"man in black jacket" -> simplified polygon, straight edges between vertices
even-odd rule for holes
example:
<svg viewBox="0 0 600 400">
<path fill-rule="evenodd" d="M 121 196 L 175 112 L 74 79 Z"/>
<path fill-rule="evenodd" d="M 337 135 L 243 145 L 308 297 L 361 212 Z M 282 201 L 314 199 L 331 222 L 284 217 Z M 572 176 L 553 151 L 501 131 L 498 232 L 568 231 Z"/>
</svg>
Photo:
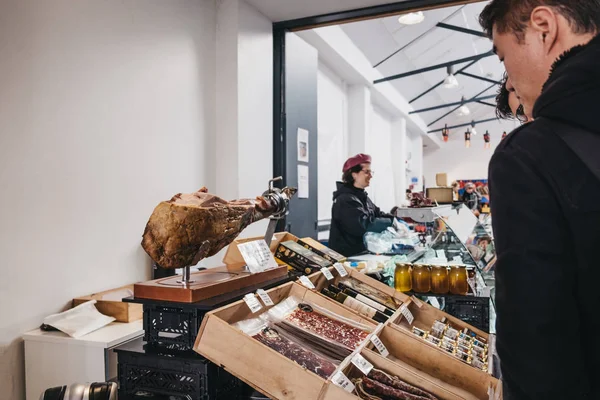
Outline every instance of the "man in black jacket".
<svg viewBox="0 0 600 400">
<path fill-rule="evenodd" d="M 493 226 L 498 256 L 496 267 L 497 346 L 504 381 L 504 399 L 600 399 L 600 385 L 594 383 L 600 372 L 600 319 L 597 307 L 600 302 L 600 259 L 597 255 L 600 241 L 600 121 L 600 38 L 597 34 L 600 26 L 600 0 L 492 0 L 479 17 L 482 26 L 493 39 L 495 51 L 504 63 L 509 77 L 507 88 L 517 94 L 528 115 L 532 112 L 533 120 L 514 131 L 499 145 L 490 163 L 489 176 Z"/>
<path fill-rule="evenodd" d="M 333 195 L 332 215 L 329 242 L 329 247 L 343 255 L 350 256 L 364 252 L 366 249 L 362 238 L 366 232 L 381 232 L 394 225 L 395 219 L 391 214 L 383 213 L 370 199 L 365 189 L 369 186 L 373 173 L 371 169 L 371 156 L 364 154 L 359 154 L 346 161 L 343 167 L 343 182 L 337 182 L 337 190 Z"/>
</svg>

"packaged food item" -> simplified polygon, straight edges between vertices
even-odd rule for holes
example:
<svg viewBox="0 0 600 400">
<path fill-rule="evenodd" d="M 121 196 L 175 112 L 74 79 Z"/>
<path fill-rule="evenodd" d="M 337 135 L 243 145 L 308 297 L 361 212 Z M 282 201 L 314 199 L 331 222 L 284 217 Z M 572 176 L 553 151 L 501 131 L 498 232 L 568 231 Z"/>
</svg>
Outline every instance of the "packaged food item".
<svg viewBox="0 0 600 400">
<path fill-rule="evenodd" d="M 459 331 L 451 327 L 448 327 L 445 332 L 444 335 L 454 340 L 458 339 Z"/>
<path fill-rule="evenodd" d="M 339 286 L 342 287 L 344 286 L 353 290 L 376 301 L 393 310 L 397 310 L 402 304 L 402 302 L 356 279 L 348 277 L 348 278 L 343 279 L 339 282 Z"/>
<path fill-rule="evenodd" d="M 382 323 L 388 320 L 389 316 L 382 313 L 371 306 L 346 293 L 343 292 L 337 288 L 330 286 L 330 289 L 323 289 L 321 293 L 330 298 L 352 309 L 362 315 L 366 317 Z"/>
<path fill-rule="evenodd" d="M 427 341 L 435 345 L 435 346 L 439 346 L 442 340 L 432 335 L 428 334 L 425 339 Z"/>
<path fill-rule="evenodd" d="M 275 329 L 271 328 L 268 322 L 260 318 L 254 318 L 256 319 L 241 321 L 233 325 L 251 337 L 274 350 L 312 372 L 325 379 L 332 375 L 336 368 L 336 364 L 331 360 L 318 354 L 314 349 L 308 348 L 282 335 Z"/>
<path fill-rule="evenodd" d="M 368 379 L 378 382 L 391 388 L 393 388 L 415 396 L 419 399 L 423 398 L 432 400 L 436 400 L 437 398 L 428 392 L 424 390 L 409 384 L 403 381 L 399 378 L 395 376 L 389 374 L 384 371 L 375 368 L 370 371 L 368 375 Z M 411 399 L 415 397 L 403 397 Z"/>
<path fill-rule="evenodd" d="M 420 337 L 424 338 L 426 336 L 427 332 L 416 327 L 413 327 L 412 330 L 413 334 L 414 334 Z"/>
<path fill-rule="evenodd" d="M 298 299 L 290 297 L 270 309 L 267 313 L 267 317 L 275 323 L 280 322 L 291 324 L 306 331 L 341 344 L 349 349 L 353 350 L 361 344 L 367 337 L 372 330 L 369 326 L 361 324 L 336 314 L 328 310 L 309 302 L 300 303 Z"/>
</svg>

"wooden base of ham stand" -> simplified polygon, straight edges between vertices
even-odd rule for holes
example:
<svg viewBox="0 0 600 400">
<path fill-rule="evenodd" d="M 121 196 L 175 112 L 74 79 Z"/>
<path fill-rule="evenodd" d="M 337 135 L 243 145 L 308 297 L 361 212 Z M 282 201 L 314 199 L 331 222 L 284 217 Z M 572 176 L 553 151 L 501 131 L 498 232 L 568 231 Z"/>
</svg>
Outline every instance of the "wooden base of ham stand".
<svg viewBox="0 0 600 400">
<path fill-rule="evenodd" d="M 287 276 L 287 266 L 280 266 L 263 272 L 251 274 L 243 264 L 219 267 L 192 273 L 188 271 L 187 282 L 185 270 L 183 276 L 175 276 L 134 284 L 134 297 L 139 298 L 188 303 L 192 303 L 275 279 Z"/>
</svg>

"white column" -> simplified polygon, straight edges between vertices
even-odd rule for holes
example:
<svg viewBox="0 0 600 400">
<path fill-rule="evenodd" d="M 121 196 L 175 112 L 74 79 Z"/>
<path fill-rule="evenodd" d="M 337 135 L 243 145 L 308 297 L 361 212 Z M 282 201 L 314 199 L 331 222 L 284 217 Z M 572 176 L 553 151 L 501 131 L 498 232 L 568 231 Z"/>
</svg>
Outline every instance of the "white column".
<svg viewBox="0 0 600 400">
<path fill-rule="evenodd" d="M 408 186 L 406 179 L 406 164 L 407 144 L 406 119 L 402 118 L 399 118 L 392 122 L 392 130 L 390 150 L 392 154 L 392 165 L 395 184 L 395 201 L 399 206 L 406 198 L 405 193 Z"/>
<path fill-rule="evenodd" d="M 348 88 L 348 156 L 368 152 L 368 141 L 371 119 L 372 110 L 370 89 L 363 85 L 353 85 Z"/>
</svg>

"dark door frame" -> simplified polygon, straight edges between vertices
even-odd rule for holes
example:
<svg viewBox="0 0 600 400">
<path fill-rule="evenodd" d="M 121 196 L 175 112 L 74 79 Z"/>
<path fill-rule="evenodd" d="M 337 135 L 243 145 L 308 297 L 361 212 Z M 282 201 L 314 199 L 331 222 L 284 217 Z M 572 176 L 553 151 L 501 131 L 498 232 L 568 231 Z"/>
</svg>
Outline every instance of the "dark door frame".
<svg viewBox="0 0 600 400">
<path fill-rule="evenodd" d="M 286 177 L 286 116 L 285 87 L 285 33 L 325 26 L 396 15 L 409 12 L 439 8 L 480 2 L 484 0 L 404 0 L 406 1 L 375 6 L 353 10 L 344 11 L 273 23 L 273 42 L 274 46 L 273 59 L 274 84 L 273 89 L 273 175 Z M 284 230 L 285 221 L 281 220 L 278 226 L 279 231 Z"/>
</svg>

